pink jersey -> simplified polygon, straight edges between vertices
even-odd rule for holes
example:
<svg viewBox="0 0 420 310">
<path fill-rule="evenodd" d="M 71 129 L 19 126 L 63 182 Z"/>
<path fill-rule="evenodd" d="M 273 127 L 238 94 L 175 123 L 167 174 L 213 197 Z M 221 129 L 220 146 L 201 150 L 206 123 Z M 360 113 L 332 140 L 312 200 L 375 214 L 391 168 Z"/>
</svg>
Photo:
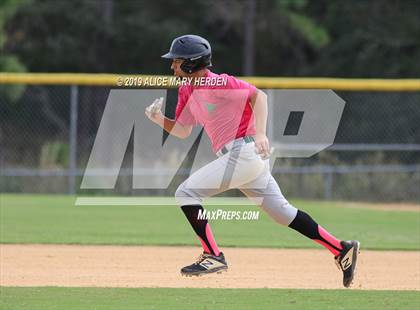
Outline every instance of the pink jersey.
<svg viewBox="0 0 420 310">
<path fill-rule="evenodd" d="M 203 126 L 211 141 L 214 153 L 219 150 L 226 144 L 234 139 L 250 135 L 256 135 L 255 122 L 252 108 L 250 104 L 250 98 L 256 91 L 255 86 L 226 74 L 219 75 L 207 70 L 205 77 L 213 79 L 212 81 L 208 80 L 206 85 L 195 86 L 194 84 L 181 86 L 178 92 L 178 101 L 176 109 L 175 118 L 181 125 Z M 216 79 L 224 82 L 217 85 L 211 86 Z"/>
</svg>

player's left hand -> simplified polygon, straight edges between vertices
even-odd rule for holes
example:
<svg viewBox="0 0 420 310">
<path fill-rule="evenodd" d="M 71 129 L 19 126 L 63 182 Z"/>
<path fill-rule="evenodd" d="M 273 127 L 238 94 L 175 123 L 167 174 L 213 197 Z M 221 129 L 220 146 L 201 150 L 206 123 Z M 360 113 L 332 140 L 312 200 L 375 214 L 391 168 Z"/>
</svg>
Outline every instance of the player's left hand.
<svg viewBox="0 0 420 310">
<path fill-rule="evenodd" d="M 255 143 L 255 145 L 256 153 L 262 155 L 260 156 L 266 157 L 270 155 L 270 150 L 269 141 L 266 135 L 264 134 L 256 134 L 254 139 Z"/>
</svg>

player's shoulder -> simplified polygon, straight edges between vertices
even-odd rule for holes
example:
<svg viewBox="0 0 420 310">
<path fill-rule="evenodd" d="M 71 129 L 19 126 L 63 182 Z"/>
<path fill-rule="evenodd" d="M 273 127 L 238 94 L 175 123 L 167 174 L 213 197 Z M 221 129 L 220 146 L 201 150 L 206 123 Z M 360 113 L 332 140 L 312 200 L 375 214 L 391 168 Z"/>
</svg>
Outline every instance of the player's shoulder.
<svg viewBox="0 0 420 310">
<path fill-rule="evenodd" d="M 226 79 L 230 79 L 235 78 L 235 77 L 226 73 L 216 73 L 209 70 L 208 71 L 207 77 L 211 78 L 215 78 L 222 79 L 220 78 Z"/>
<path fill-rule="evenodd" d="M 223 80 L 227 82 L 225 82 L 226 88 L 238 89 L 239 88 L 248 88 L 253 85 L 235 76 L 225 73 L 220 73 L 222 74 L 218 74 L 218 77 Z"/>
<path fill-rule="evenodd" d="M 178 88 L 178 92 L 181 93 L 183 93 L 187 91 L 186 85 L 180 85 Z"/>
<path fill-rule="evenodd" d="M 178 88 L 178 94 L 182 96 L 189 95 L 191 94 L 192 90 L 192 86 L 187 84 L 183 84 L 185 85 L 180 85 Z"/>
</svg>

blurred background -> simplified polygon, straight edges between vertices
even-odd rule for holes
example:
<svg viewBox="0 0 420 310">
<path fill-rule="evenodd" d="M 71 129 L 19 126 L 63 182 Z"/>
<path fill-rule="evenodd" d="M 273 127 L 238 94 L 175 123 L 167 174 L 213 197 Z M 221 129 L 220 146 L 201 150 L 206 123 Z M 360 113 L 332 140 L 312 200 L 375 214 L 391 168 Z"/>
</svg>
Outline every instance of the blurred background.
<svg viewBox="0 0 420 310">
<path fill-rule="evenodd" d="M 420 2 L 413 0 L 388 1 L 278 0 L 151 1 L 105 0 L 1 0 L 0 5 L 0 71 L 5 72 L 20 72 L 148 74 L 171 75 L 170 64 L 159 57 L 168 50 L 173 37 L 192 32 L 205 37 L 212 43 L 214 72 L 225 72 L 236 76 L 416 79 L 419 84 L 416 89 L 398 91 L 363 87 L 349 91 L 332 89 L 347 102 L 334 145 L 313 157 L 306 159 L 277 159 L 273 173 L 288 197 L 315 199 L 394 202 L 405 201 L 418 203 L 420 199 L 420 43 Z M 111 85 L 77 85 L 71 82 L 65 83 L 6 83 L 0 81 L 0 192 L 33 193 L 80 193 L 79 184 L 91 150 Z M 120 176 L 115 191 L 94 193 L 130 195 L 155 194 L 132 189 L 131 176 Z M 167 96 L 172 105 L 176 104 L 176 89 L 170 89 Z M 272 116 L 271 130 L 275 130 L 276 105 L 273 99 Z M 128 147 L 124 167 L 130 167 L 132 147 Z M 171 194 L 173 187 L 158 195 Z M 172 107 L 166 111 L 171 117 Z"/>
</svg>

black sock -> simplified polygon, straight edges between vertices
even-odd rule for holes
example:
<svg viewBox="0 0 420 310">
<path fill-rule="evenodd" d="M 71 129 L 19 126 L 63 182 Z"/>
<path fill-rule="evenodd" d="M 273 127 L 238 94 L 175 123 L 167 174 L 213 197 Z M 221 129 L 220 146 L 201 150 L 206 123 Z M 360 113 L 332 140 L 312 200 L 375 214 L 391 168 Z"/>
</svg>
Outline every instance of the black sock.
<svg viewBox="0 0 420 310">
<path fill-rule="evenodd" d="M 300 210 L 299 209 L 295 218 L 289 225 L 289 227 L 299 232 L 309 238 L 320 243 L 325 246 L 336 256 L 342 249 L 340 241 L 326 231 L 319 225 L 306 213 Z"/>
<path fill-rule="evenodd" d="M 210 228 L 208 228 L 209 232 L 209 236 L 207 233 L 206 228 L 208 224 L 208 219 L 198 219 L 199 211 L 203 212 L 204 210 L 201 205 L 185 205 L 180 207 L 181 208 L 188 220 L 197 235 L 201 240 L 204 250 L 204 251 L 214 255 L 219 255 L 219 251 L 215 242 Z"/>
</svg>

